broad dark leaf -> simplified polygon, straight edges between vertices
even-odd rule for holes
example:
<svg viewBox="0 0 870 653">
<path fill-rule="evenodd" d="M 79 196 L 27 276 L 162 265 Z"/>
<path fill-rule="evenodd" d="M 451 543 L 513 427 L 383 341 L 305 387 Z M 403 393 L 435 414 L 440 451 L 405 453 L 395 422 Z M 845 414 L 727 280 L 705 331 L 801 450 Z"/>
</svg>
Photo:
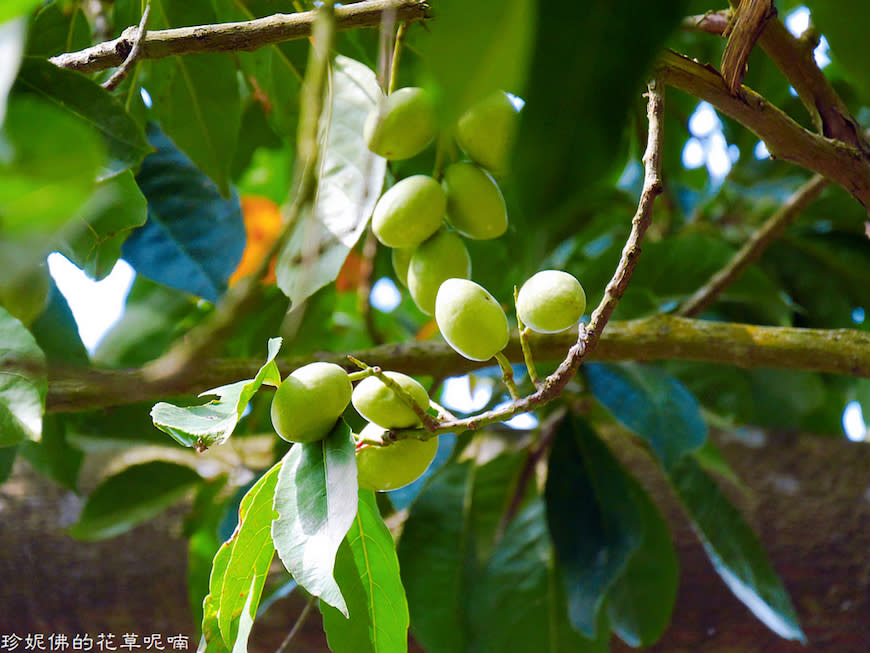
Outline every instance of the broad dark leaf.
<svg viewBox="0 0 870 653">
<path fill-rule="evenodd" d="M 68 441 L 66 425 L 59 415 L 47 415 L 43 421 L 43 429 L 42 436 L 39 442 L 27 440 L 19 444 L 18 449 L 21 456 L 28 461 L 31 466 L 45 476 L 74 492 L 78 492 L 78 476 L 84 457 L 81 451 L 71 446 Z"/>
<path fill-rule="evenodd" d="M 65 2 L 53 2 L 39 10 L 31 25 L 27 46 L 27 54 L 45 58 L 86 48 L 91 44 L 91 31 L 82 5 L 65 6 Z"/>
</svg>

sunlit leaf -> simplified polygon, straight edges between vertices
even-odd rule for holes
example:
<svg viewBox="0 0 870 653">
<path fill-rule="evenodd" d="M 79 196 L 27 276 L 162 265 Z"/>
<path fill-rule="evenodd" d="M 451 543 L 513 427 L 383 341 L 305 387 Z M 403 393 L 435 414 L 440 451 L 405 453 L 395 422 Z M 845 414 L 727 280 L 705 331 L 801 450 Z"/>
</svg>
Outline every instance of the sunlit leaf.
<svg viewBox="0 0 870 653">
<path fill-rule="evenodd" d="M 0 306 L 0 447 L 6 447 L 25 440 L 37 441 L 41 438 L 43 417 L 47 385 L 44 356 L 30 332 L 4 309 Z"/>
</svg>

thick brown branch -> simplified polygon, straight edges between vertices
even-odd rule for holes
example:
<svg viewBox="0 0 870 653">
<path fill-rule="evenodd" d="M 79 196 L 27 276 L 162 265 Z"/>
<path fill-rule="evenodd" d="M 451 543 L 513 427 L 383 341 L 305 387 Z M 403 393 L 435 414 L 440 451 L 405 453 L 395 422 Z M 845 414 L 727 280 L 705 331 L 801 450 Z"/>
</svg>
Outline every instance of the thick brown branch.
<svg viewBox="0 0 870 653">
<path fill-rule="evenodd" d="M 209 52 L 249 51 L 284 41 L 309 37 L 316 17 L 316 10 L 289 14 L 278 14 L 249 21 L 149 31 L 142 44 L 141 59 L 157 59 L 175 55 Z M 336 30 L 343 30 L 379 26 L 383 11 L 393 11 L 397 21 L 418 21 L 426 17 L 427 4 L 421 0 L 367 0 L 336 8 Z M 77 52 L 65 53 L 49 59 L 56 65 L 86 73 L 92 73 L 121 65 L 134 46 L 138 29 L 134 26 L 125 30 L 120 37 Z"/>
<path fill-rule="evenodd" d="M 812 133 L 802 127 L 781 110 L 744 85 L 736 96 L 732 95 L 718 72 L 711 68 L 674 52 L 666 52 L 658 62 L 657 73 L 664 83 L 704 100 L 752 131 L 764 142 L 773 157 L 785 160 L 822 175 L 841 185 L 866 207 L 870 207 L 870 160 L 856 147 L 839 140 Z"/>
<path fill-rule="evenodd" d="M 808 205 L 817 198 L 830 182 L 820 175 L 816 175 L 791 195 L 786 201 L 752 236 L 748 241 L 729 261 L 722 269 L 717 272 L 678 309 L 676 314 L 685 317 L 694 317 L 711 305 L 722 291 L 737 280 L 749 265 L 758 259 L 766 248 L 789 224 L 793 222 Z"/>
<path fill-rule="evenodd" d="M 766 24 L 776 13 L 772 0 L 741 0 L 726 30 L 728 41 L 722 57 L 721 65 L 722 75 L 732 94 L 736 94 L 741 86 L 746 69 L 746 64 L 749 56 Z"/>
</svg>

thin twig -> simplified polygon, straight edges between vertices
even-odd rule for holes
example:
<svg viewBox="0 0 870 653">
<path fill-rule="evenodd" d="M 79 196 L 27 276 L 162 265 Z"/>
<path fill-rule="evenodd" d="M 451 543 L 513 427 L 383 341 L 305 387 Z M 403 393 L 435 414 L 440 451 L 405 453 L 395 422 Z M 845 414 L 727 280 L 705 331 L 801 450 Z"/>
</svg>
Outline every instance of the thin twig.
<svg viewBox="0 0 870 653">
<path fill-rule="evenodd" d="M 767 22 L 777 14 L 772 0 L 741 0 L 730 21 L 724 35 L 728 35 L 728 41 L 722 57 L 721 64 L 722 75 L 732 94 L 736 94 L 741 86 L 745 73 L 748 58 Z"/>
<path fill-rule="evenodd" d="M 216 348 L 234 330 L 238 316 L 250 310 L 261 292 L 259 280 L 267 273 L 271 260 L 283 247 L 290 236 L 293 226 L 306 207 L 314 201 L 317 187 L 317 174 L 320 152 L 318 133 L 319 120 L 323 111 L 330 59 L 330 53 L 335 27 L 333 2 L 327 2 L 318 10 L 320 19 L 314 26 L 311 53 L 301 96 L 295 171 L 296 178 L 291 194 L 293 200 L 287 212 L 282 231 L 261 261 L 256 271 L 243 279 L 227 292 L 210 316 L 188 332 L 163 355 L 144 368 L 145 376 L 154 380 L 175 378 L 184 375 L 204 357 Z"/>
<path fill-rule="evenodd" d="M 123 63 L 107 81 L 103 84 L 103 88 L 109 91 L 115 90 L 120 83 L 124 80 L 138 60 L 142 52 L 142 45 L 147 34 L 147 26 L 151 9 L 151 0 L 146 0 L 145 6 L 137 31 L 133 46 Z"/>
<path fill-rule="evenodd" d="M 401 56 L 401 50 L 404 43 L 404 39 L 407 23 L 403 22 L 399 27 L 396 34 L 394 47 L 392 56 L 391 69 L 388 87 L 387 94 L 391 94 L 395 89 L 398 77 L 398 69 Z"/>
<path fill-rule="evenodd" d="M 511 397 L 514 401 L 520 398 L 520 394 L 514 379 L 513 369 L 509 361 L 505 356 L 503 352 L 498 352 L 494 356 L 502 372 L 502 381 L 508 390 Z"/>
<path fill-rule="evenodd" d="M 518 326 L 518 331 L 525 364 L 530 380 L 535 388 L 539 387 L 540 380 L 535 365 L 529 341 L 530 332 L 525 326 L 519 316 L 519 310 L 516 311 Z M 515 309 L 518 298 L 518 292 L 517 285 L 513 288 Z"/>
<path fill-rule="evenodd" d="M 683 317 L 693 317 L 698 315 L 713 303 L 720 293 L 739 278 L 748 266 L 759 258 L 763 252 L 776 237 L 790 224 L 794 221 L 807 206 L 817 198 L 826 187 L 830 185 L 830 181 L 821 175 L 816 175 L 793 193 L 779 209 L 757 230 L 743 247 L 674 313 Z"/>
<path fill-rule="evenodd" d="M 190 53 L 251 51 L 280 42 L 310 37 L 317 13 L 313 10 L 288 14 L 277 14 L 248 21 L 149 31 L 143 43 L 142 59 L 157 59 Z M 396 20 L 413 22 L 426 19 L 428 6 L 423 0 L 367 0 L 363 2 L 343 5 L 335 10 L 337 30 L 345 30 L 380 26 L 382 11 L 395 10 Z M 132 47 L 135 34 L 135 26 L 125 29 L 120 37 L 77 52 L 65 53 L 49 59 L 55 65 L 85 73 L 92 73 L 121 65 Z"/>
<path fill-rule="evenodd" d="M 276 653 L 284 653 L 289 650 L 289 647 L 293 640 L 304 624 L 317 598 L 313 596 L 311 596 L 296 621 L 293 627 L 276 651 Z"/>
</svg>

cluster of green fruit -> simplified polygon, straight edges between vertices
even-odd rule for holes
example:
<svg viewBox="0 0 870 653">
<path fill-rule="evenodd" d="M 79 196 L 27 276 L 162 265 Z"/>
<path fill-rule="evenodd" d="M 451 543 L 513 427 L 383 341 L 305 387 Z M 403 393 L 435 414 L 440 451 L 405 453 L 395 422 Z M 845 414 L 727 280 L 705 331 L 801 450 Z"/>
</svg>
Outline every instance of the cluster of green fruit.
<svg viewBox="0 0 870 653">
<path fill-rule="evenodd" d="M 287 441 L 310 442 L 325 438 L 350 403 L 369 422 L 357 436 L 358 445 L 356 449 L 359 485 L 363 488 L 380 491 L 397 489 L 411 483 L 424 473 L 434 458 L 437 450 L 437 436 L 424 440 L 408 438 L 386 446 L 367 445 L 387 430 L 413 428 L 421 425 L 420 415 L 429 408 L 429 397 L 424 387 L 410 376 L 397 372 L 384 372 L 385 376 L 404 392 L 398 393 L 377 375 L 367 376 L 354 387 L 348 372 L 333 363 L 315 362 L 294 370 L 278 387 L 271 405 L 271 418 L 276 432 Z M 436 320 L 446 341 L 460 354 L 474 360 L 486 360 L 498 354 L 509 342 L 509 325 L 504 311 L 488 291 L 468 279 L 451 278 L 445 281 L 438 290 L 435 310 Z M 575 325 L 585 310 L 585 293 L 577 280 L 570 274 L 555 270 L 546 270 L 536 274 L 524 283 L 517 296 L 517 314 L 520 321 L 535 331 L 545 333 L 559 332 Z"/>
<path fill-rule="evenodd" d="M 369 422 L 356 437 L 359 443 L 356 450 L 359 485 L 364 488 L 379 491 L 394 490 L 409 484 L 423 474 L 434 458 L 438 446 L 436 436 L 428 440 L 406 439 L 384 447 L 361 444 L 390 429 L 409 428 L 420 425 L 421 421 L 416 412 L 391 388 L 376 376 L 366 377 L 354 387 L 347 372 L 333 363 L 315 362 L 296 369 L 281 383 L 274 396 L 271 407 L 271 416 L 274 428 L 283 439 L 293 442 L 311 442 L 325 438 L 350 403 Z M 396 372 L 386 372 L 385 376 L 394 382 L 425 412 L 429 406 L 428 393 L 422 385 L 410 376 Z"/>
<path fill-rule="evenodd" d="M 455 126 L 455 141 L 471 160 L 452 163 L 446 167 L 440 181 L 431 176 L 419 174 L 401 179 L 381 196 L 375 207 L 372 220 L 373 232 L 381 243 L 391 248 L 393 267 L 400 282 L 407 287 L 417 306 L 428 315 L 434 314 L 437 291 L 443 282 L 450 278 L 470 278 L 471 261 L 462 237 L 479 240 L 494 239 L 504 234 L 508 226 L 507 210 L 502 193 L 494 177 L 505 175 L 517 123 L 518 110 L 507 93 L 498 92 L 472 107 L 460 117 Z M 389 160 L 400 160 L 415 156 L 427 148 L 438 135 L 437 113 L 429 93 L 424 88 L 408 87 L 393 92 L 367 119 L 364 130 L 365 139 L 371 151 Z"/>
</svg>

